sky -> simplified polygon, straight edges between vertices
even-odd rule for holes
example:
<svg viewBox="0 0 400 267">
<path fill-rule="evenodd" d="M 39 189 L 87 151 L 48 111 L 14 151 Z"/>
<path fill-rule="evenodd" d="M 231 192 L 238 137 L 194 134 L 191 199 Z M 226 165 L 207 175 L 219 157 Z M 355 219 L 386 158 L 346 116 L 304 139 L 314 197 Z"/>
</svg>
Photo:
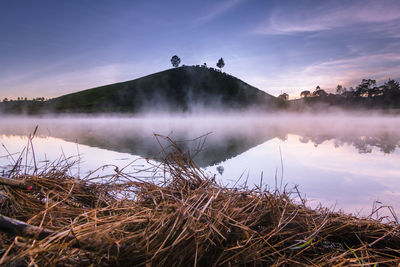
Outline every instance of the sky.
<svg viewBox="0 0 400 267">
<path fill-rule="evenodd" d="M 324 0 L 281 1 L 247 0 L 138 1 L 106 0 L 1 0 L 0 5 L 0 98 L 32 97 L 44 97 L 49 98 L 97 86 L 134 79 L 172 67 L 170 61 L 173 55 L 177 54 L 185 65 L 206 64 L 213 67 L 222 56 L 226 64 L 223 70 L 262 90 L 274 95 L 285 92 L 296 98 L 302 90 L 312 90 L 318 85 L 323 89 L 333 91 L 337 84 L 354 87 L 364 78 L 376 79 L 379 84 L 390 78 L 400 79 L 400 0 L 394 0 Z"/>
</svg>

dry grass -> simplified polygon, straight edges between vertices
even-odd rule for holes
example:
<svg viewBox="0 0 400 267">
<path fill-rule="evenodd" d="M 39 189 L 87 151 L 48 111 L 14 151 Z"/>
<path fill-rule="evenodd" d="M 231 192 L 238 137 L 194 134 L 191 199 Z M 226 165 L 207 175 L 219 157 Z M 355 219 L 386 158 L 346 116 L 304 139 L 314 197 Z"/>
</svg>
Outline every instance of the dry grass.
<svg viewBox="0 0 400 267">
<path fill-rule="evenodd" d="M 0 227 L 0 260 L 2 264 L 18 266 L 114 266 L 177 266 L 244 265 L 248 266 L 315 265 L 341 266 L 345 265 L 380 266 L 391 266 L 400 264 L 400 233 L 398 223 L 383 223 L 377 220 L 358 218 L 320 208 L 314 210 L 296 202 L 289 193 L 262 191 L 258 189 L 238 188 L 225 188 L 215 183 L 212 177 L 208 177 L 177 147 L 173 146 L 160 165 L 165 177 L 163 182 L 145 181 L 119 173 L 102 182 L 68 176 L 68 163 L 40 171 L 35 170 L 34 175 L 14 173 L 12 177 L 13 181 L 22 181 L 27 187 L 0 185 L 0 214 L 45 229 L 45 235 L 37 233 L 25 236 Z"/>
</svg>

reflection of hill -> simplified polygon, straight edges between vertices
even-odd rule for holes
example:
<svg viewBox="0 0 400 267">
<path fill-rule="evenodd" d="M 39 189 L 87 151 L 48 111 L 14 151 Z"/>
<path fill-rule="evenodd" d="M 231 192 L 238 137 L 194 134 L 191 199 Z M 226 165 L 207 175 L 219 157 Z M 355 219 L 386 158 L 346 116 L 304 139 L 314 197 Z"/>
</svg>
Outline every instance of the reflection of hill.
<svg viewBox="0 0 400 267">
<path fill-rule="evenodd" d="M 148 158 L 160 156 L 162 149 L 168 146 L 168 142 L 162 138 L 155 138 L 155 133 L 168 136 L 180 146 L 183 151 L 188 151 L 200 167 L 210 166 L 236 156 L 276 136 L 273 132 L 262 132 L 254 133 L 241 126 L 240 120 L 233 120 L 188 119 L 168 120 L 156 119 L 46 119 L 39 122 L 39 129 L 38 134 L 42 136 L 50 136 L 63 139 L 72 142 L 135 155 Z M 31 126 L 27 128 L 26 124 L 14 124 L 11 120 L 10 125 L 0 129 L 0 134 L 16 134 L 27 135 L 34 128 L 36 123 L 31 122 Z"/>
<path fill-rule="evenodd" d="M 350 145 L 356 148 L 359 153 L 371 153 L 373 147 L 379 148 L 379 150 L 385 153 L 391 153 L 395 151 L 396 147 L 400 147 L 400 133 L 382 129 L 378 131 L 353 132 L 343 131 L 339 132 L 333 131 L 329 128 L 325 128 L 319 127 L 318 130 L 311 127 L 307 128 L 288 126 L 280 124 L 269 125 L 265 128 L 265 124 L 253 125 L 253 131 L 243 131 L 228 129 L 224 130 L 218 129 L 199 139 L 195 139 L 207 132 L 203 131 L 191 131 L 185 127 L 179 128 L 172 132 L 161 131 L 160 133 L 169 134 L 172 140 L 176 140 L 179 146 L 185 151 L 189 151 L 190 155 L 194 156 L 194 160 L 200 167 L 204 167 L 214 165 L 243 153 L 248 150 L 273 138 L 279 138 L 283 140 L 287 134 L 295 134 L 300 136 L 300 142 L 311 142 L 316 146 L 326 141 L 332 140 L 336 147 L 346 145 Z M 110 135 L 107 131 L 92 131 L 80 132 L 78 136 L 55 136 L 71 141 L 76 140 L 78 143 L 131 154 L 139 155 L 143 157 L 151 157 L 158 156 L 162 150 L 159 141 L 164 148 L 168 145 L 166 141 L 161 138 L 157 141 L 152 132 L 133 132 L 129 127 L 121 132 Z"/>
<path fill-rule="evenodd" d="M 188 152 L 193 157 L 195 162 L 201 167 L 213 165 L 238 155 L 253 147 L 265 142 L 274 136 L 268 136 L 249 138 L 242 136 L 214 136 L 214 132 L 209 135 L 195 140 L 189 140 L 185 136 L 178 134 L 171 135 L 172 140 L 188 140 L 186 141 L 178 141 L 177 143 L 182 150 Z M 76 139 L 78 143 L 110 150 L 132 154 L 147 158 L 159 156 L 162 150 L 159 141 L 164 148 L 168 146 L 167 141 L 161 138 L 156 139 L 154 135 L 144 136 L 120 136 L 111 140 L 106 136 L 97 135 L 92 135 L 80 136 Z M 68 141 L 72 141 L 72 139 L 67 138 Z"/>
<path fill-rule="evenodd" d="M 211 133 L 207 138 L 205 137 L 198 140 L 188 141 L 197 137 L 195 136 L 185 136 L 181 134 L 174 134 L 170 136 L 174 140 L 189 140 L 182 142 L 178 142 L 179 146 L 185 151 L 189 151 L 195 158 L 196 163 L 202 167 L 216 164 L 238 155 L 253 147 L 265 142 L 273 138 L 277 137 L 281 138 L 289 133 L 299 135 L 301 142 L 311 142 L 316 146 L 326 141 L 333 140 L 336 147 L 344 146 L 345 144 L 354 146 L 360 153 L 371 153 L 373 147 L 379 148 L 379 150 L 385 153 L 393 153 L 400 144 L 400 135 L 394 135 L 387 132 L 383 132 L 376 135 L 358 135 L 354 136 L 340 135 L 342 136 L 326 133 L 311 133 L 298 131 L 294 132 L 287 132 L 287 129 L 282 128 L 278 128 L 273 131 L 264 131 L 264 135 L 245 136 L 241 135 L 235 136 L 231 135 L 215 136 L 219 133 Z M 139 155 L 143 157 L 152 157 L 157 155 L 161 152 L 161 148 L 154 135 L 144 136 L 122 136 L 110 138 L 106 136 L 95 134 L 93 135 L 83 135 L 75 139 L 63 138 L 70 141 L 77 141 L 78 143 L 116 151 Z M 166 146 L 166 142 L 160 142 Z"/>
</svg>

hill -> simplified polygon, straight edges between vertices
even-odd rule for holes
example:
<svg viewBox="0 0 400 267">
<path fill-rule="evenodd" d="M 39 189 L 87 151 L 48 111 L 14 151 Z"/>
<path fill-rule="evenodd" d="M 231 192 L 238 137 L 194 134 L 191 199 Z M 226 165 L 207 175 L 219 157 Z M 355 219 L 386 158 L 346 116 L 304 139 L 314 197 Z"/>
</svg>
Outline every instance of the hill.
<svg viewBox="0 0 400 267">
<path fill-rule="evenodd" d="M 282 104 L 280 100 L 232 76 L 213 69 L 197 66 L 185 66 L 167 70 L 129 81 L 102 86 L 65 95 L 40 103 L 16 101 L 5 103 L 1 103 L 3 112 L 21 113 L 24 109 L 26 113 L 37 113 L 52 112 L 59 113 L 136 112 L 152 110 L 185 111 L 192 110 L 194 106 L 213 110 L 240 109 L 255 107 L 266 109 L 276 108 Z"/>
</svg>

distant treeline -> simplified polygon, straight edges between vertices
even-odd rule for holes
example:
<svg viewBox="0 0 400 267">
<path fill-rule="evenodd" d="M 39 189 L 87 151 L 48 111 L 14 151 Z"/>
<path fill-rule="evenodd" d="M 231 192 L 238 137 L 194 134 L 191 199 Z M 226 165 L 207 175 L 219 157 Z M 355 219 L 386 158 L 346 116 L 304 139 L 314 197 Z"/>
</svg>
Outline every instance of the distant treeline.
<svg viewBox="0 0 400 267">
<path fill-rule="evenodd" d="M 400 110 L 400 84 L 397 80 L 389 79 L 383 85 L 377 86 L 376 84 L 376 80 L 370 79 L 362 79 L 361 83 L 355 87 L 351 87 L 347 88 L 341 85 L 337 85 L 335 93 L 329 93 L 317 86 L 313 92 L 307 90 L 300 93 L 301 99 L 295 99 L 290 101 L 286 101 L 291 109 L 299 110 L 303 110 L 308 108 L 332 106 L 348 109 L 371 109 Z M 278 98 L 285 99 L 282 95 Z"/>
<path fill-rule="evenodd" d="M 390 79 L 381 86 L 376 86 L 376 80 L 370 79 L 362 79 L 361 83 L 355 87 L 351 87 L 347 88 L 341 85 L 337 85 L 336 90 L 336 94 L 345 97 L 372 97 L 396 94 L 400 93 L 400 84 L 397 80 Z M 330 95 L 326 91 L 317 86 L 313 92 L 306 90 L 301 92 L 300 96 L 304 98 L 310 97 L 325 96 Z"/>
<path fill-rule="evenodd" d="M 171 60 L 174 68 L 129 81 L 102 86 L 85 90 L 51 99 L 46 99 L 42 97 L 37 97 L 30 100 L 26 97 L 20 97 L 13 99 L 4 98 L 0 106 L 0 112 L 7 113 L 24 113 L 28 114 L 49 113 L 90 113 L 125 112 L 131 113 L 148 111 L 149 110 L 190 111 L 192 107 L 201 107 L 209 109 L 229 109 L 236 110 L 256 107 L 262 110 L 286 109 L 303 110 L 320 106 L 335 106 L 347 109 L 395 109 L 400 111 L 400 82 L 389 78 L 383 85 L 377 86 L 374 79 L 362 79 L 361 83 L 354 88 L 337 85 L 335 93 L 330 93 L 318 86 L 313 90 L 306 90 L 301 92 L 300 99 L 289 100 L 289 95 L 285 92 L 276 98 L 222 71 L 225 64 L 222 57 L 217 63 L 218 68 L 210 68 L 206 64 L 190 66 L 180 65 L 180 57 L 174 56 Z"/>
<path fill-rule="evenodd" d="M 0 102 L 5 102 L 22 101 L 35 101 L 42 102 L 46 100 L 48 100 L 43 97 L 38 97 L 31 99 L 26 98 L 28 97 L 17 97 L 17 99 L 13 100 L 15 99 L 9 98 L 2 98 L 4 99 Z"/>
</svg>

